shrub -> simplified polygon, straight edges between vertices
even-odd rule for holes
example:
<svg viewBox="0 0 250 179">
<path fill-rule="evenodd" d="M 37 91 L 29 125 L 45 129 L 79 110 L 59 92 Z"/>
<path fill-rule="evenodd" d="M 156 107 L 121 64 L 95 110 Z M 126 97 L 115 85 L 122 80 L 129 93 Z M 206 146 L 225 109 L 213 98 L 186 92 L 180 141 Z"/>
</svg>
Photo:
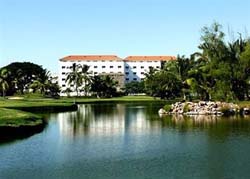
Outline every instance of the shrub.
<svg viewBox="0 0 250 179">
<path fill-rule="evenodd" d="M 221 111 L 223 114 L 223 115 L 227 116 L 235 114 L 235 111 L 229 107 L 227 106 L 223 106 L 222 108 L 221 106 Z"/>
<path fill-rule="evenodd" d="M 189 105 L 186 103 L 185 102 L 183 109 L 183 111 L 184 113 L 190 111 Z"/>
<path fill-rule="evenodd" d="M 172 109 L 171 105 L 167 104 L 162 108 L 167 112 L 170 112 Z"/>
</svg>

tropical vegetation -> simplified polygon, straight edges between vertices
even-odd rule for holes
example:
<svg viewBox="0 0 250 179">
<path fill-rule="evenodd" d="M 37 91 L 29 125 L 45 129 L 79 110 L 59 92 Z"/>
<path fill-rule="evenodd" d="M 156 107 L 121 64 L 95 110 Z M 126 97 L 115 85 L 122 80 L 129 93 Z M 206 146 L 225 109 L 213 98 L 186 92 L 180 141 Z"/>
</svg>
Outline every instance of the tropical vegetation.
<svg viewBox="0 0 250 179">
<path fill-rule="evenodd" d="M 205 27 L 202 29 L 201 42 L 198 47 L 199 51 L 194 53 L 188 58 L 184 56 L 178 56 L 177 60 L 166 63 L 160 71 L 152 70 L 148 73 L 145 82 L 146 93 L 152 96 L 158 96 L 162 98 L 170 99 L 176 97 L 185 99 L 216 100 L 228 101 L 237 100 L 249 100 L 250 98 L 250 39 L 248 38 L 243 38 L 240 33 L 238 38 L 229 42 L 225 41 L 225 34 L 222 30 L 222 26 L 215 22 L 209 27 Z"/>
</svg>

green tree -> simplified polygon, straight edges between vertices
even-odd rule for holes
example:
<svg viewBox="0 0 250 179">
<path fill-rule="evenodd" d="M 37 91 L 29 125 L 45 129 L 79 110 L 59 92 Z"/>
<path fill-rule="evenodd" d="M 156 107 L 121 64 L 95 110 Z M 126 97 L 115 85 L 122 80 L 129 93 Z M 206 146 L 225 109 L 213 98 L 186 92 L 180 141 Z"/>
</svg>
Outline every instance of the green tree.
<svg viewBox="0 0 250 179">
<path fill-rule="evenodd" d="M 112 78 L 108 75 L 100 75 L 92 77 L 90 88 L 90 91 L 94 93 L 98 98 L 101 97 L 111 97 L 115 96 L 117 92 L 116 89 L 118 83 Z"/>
<path fill-rule="evenodd" d="M 82 67 L 81 65 L 81 70 L 82 76 L 84 83 L 84 91 L 85 97 L 89 91 L 89 87 L 90 79 L 88 71 L 90 67 L 87 65 L 83 65 Z"/>
<path fill-rule="evenodd" d="M 72 71 L 68 73 L 67 74 L 66 81 L 69 85 L 73 84 L 75 88 L 75 91 L 77 95 L 76 95 L 78 98 L 79 87 L 82 86 L 83 82 L 83 77 L 81 71 L 81 67 L 80 65 L 76 65 L 76 63 L 73 63 L 72 67 Z"/>
<path fill-rule="evenodd" d="M 131 81 L 133 82 L 126 83 L 125 86 L 125 93 L 128 94 L 132 94 L 145 93 L 145 90 L 144 81 L 139 81 L 141 82 L 135 81 Z"/>
<path fill-rule="evenodd" d="M 163 71 L 160 71 L 156 72 L 147 78 L 145 80 L 145 85 L 147 93 L 151 95 L 152 96 L 159 97 L 163 99 L 165 98 L 168 99 L 173 99 L 177 97 L 180 97 L 181 93 L 181 82 L 174 73 L 165 71 L 161 70 Z"/>
<path fill-rule="evenodd" d="M 34 89 L 33 90 L 33 92 L 38 91 L 36 90 L 40 91 L 41 94 L 45 94 L 45 93 L 49 88 L 51 84 L 50 79 L 51 76 L 49 71 L 46 70 L 44 71 L 40 74 L 37 77 L 30 85 L 30 88 Z"/>
<path fill-rule="evenodd" d="M 7 92 L 9 95 L 13 95 L 14 93 L 19 92 L 22 94 L 23 94 L 25 90 L 28 90 L 29 85 L 41 74 L 44 72 L 44 69 L 40 66 L 36 64 L 28 62 L 14 62 L 2 68 L 7 69 L 7 71 L 12 75 L 9 75 L 8 81 L 9 87 L 7 91 Z"/>
<path fill-rule="evenodd" d="M 10 77 L 10 72 L 6 69 L 4 68 L 0 70 L 0 87 L 2 92 L 2 96 L 5 97 L 6 92 L 9 87 L 8 80 L 9 75 Z"/>
</svg>

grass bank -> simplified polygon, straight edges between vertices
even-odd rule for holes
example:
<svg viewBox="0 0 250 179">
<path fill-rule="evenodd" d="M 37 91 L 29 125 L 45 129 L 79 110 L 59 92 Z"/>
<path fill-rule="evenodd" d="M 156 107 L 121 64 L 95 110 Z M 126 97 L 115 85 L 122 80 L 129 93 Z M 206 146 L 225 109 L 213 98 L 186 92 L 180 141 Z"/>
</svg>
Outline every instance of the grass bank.
<svg viewBox="0 0 250 179">
<path fill-rule="evenodd" d="M 28 137 L 43 130 L 44 129 L 45 123 L 41 116 L 36 115 L 31 113 L 18 110 L 2 108 L 0 108 L 0 143 L 8 141 L 8 140 L 19 139 L 23 138 Z"/>
<path fill-rule="evenodd" d="M 99 98 L 101 99 L 95 98 L 75 98 L 77 99 L 71 98 L 62 98 L 58 99 L 44 98 L 30 98 L 10 99 L 1 99 L 0 102 L 0 107 L 4 108 L 17 109 L 28 111 L 30 111 L 29 108 L 33 111 L 37 109 L 40 110 L 44 110 L 55 109 L 55 111 L 57 111 L 61 109 L 70 110 L 75 100 L 77 104 L 91 103 L 104 102 L 150 102 L 161 101 L 160 99 L 147 96 L 123 96 L 125 97 L 105 98 Z M 76 108 L 72 108 L 73 111 Z"/>
<path fill-rule="evenodd" d="M 6 126 L 9 127 L 15 127 L 13 128 L 24 126 L 35 126 L 43 124 L 43 122 L 42 117 L 31 113 L 18 110 L 2 108 L 0 108 L 0 127 Z"/>
</svg>

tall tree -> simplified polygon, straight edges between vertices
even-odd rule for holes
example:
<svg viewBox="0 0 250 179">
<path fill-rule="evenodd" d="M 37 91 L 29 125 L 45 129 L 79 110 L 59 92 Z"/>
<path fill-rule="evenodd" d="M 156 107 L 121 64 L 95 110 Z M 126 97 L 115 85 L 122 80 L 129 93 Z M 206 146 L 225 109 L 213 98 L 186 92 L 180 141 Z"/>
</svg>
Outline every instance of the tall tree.
<svg viewBox="0 0 250 179">
<path fill-rule="evenodd" d="M 73 84 L 75 88 L 76 95 L 78 98 L 79 87 L 82 86 L 83 82 L 83 77 L 81 71 L 81 67 L 80 65 L 76 65 L 76 63 L 73 63 L 72 68 L 71 67 L 72 71 L 68 73 L 67 74 L 66 81 L 69 85 Z"/>
<path fill-rule="evenodd" d="M 5 97 L 6 92 L 9 87 L 8 80 L 8 78 L 10 75 L 9 71 L 6 69 L 4 68 L 0 70 L 0 87 L 2 92 L 2 96 Z"/>
<path fill-rule="evenodd" d="M 88 91 L 89 88 L 88 88 L 90 81 L 89 75 L 88 71 L 90 67 L 88 65 L 84 65 L 82 66 L 81 67 L 82 76 L 84 83 L 84 91 L 85 97 L 87 95 Z"/>
<path fill-rule="evenodd" d="M 118 83 L 112 78 L 108 75 L 102 75 L 104 76 L 99 75 L 97 76 L 92 77 L 90 88 L 90 91 L 95 93 L 97 96 L 98 97 L 112 97 L 116 95 L 116 88 Z"/>
</svg>

